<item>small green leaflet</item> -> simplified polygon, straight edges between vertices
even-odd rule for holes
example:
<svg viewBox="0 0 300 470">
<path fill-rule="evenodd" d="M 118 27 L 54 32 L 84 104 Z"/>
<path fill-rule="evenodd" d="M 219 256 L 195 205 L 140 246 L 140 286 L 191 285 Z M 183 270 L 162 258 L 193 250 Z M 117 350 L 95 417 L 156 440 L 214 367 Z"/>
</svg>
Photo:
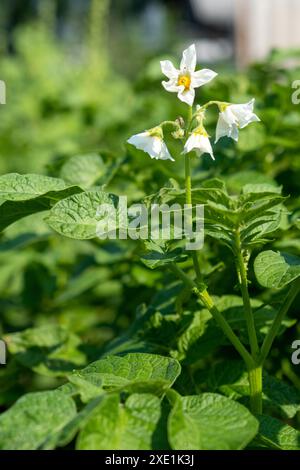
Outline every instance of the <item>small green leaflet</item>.
<svg viewBox="0 0 300 470">
<path fill-rule="evenodd" d="M 185 261 L 187 259 L 187 255 L 184 253 L 182 248 L 178 247 L 174 247 L 174 242 L 172 243 L 166 241 L 160 240 L 155 242 L 151 240 L 144 243 L 145 246 L 149 253 L 142 255 L 141 260 L 148 268 L 153 269 L 165 267 L 173 263 Z"/>
</svg>

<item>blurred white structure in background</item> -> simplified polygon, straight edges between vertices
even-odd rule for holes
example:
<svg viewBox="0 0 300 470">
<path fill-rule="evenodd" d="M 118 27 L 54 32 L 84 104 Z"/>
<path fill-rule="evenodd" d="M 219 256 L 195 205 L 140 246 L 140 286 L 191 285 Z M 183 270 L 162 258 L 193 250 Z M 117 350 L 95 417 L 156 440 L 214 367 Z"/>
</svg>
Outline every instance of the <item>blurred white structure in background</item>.
<svg viewBox="0 0 300 470">
<path fill-rule="evenodd" d="M 244 66 L 256 60 L 264 59 L 273 48 L 300 48 L 300 0 L 190 0 L 195 15 L 199 21 L 225 28 L 234 28 L 235 34 L 235 41 L 234 48 L 237 65 Z M 219 60 L 226 59 L 228 55 L 228 38 L 222 36 L 224 50 L 218 43 L 219 39 L 208 39 L 209 43 L 215 42 L 215 46 L 207 44 L 206 54 L 210 56 L 205 59 Z M 198 58 L 202 59 L 201 44 L 207 39 L 197 41 Z"/>
<path fill-rule="evenodd" d="M 4 81 L 0 80 L 0 104 L 6 104 L 6 86 Z"/>
<path fill-rule="evenodd" d="M 219 25 L 226 25 L 230 26 L 234 20 L 234 4 L 235 0 L 190 0 L 193 11 L 195 15 L 200 19 L 204 19 L 208 22 L 212 24 Z"/>
<path fill-rule="evenodd" d="M 235 0 L 236 49 L 236 54 L 238 65 L 245 65 L 252 61 L 263 59 L 274 48 L 300 48 L 300 30 L 299 26 L 300 16 L 300 0 Z"/>
</svg>

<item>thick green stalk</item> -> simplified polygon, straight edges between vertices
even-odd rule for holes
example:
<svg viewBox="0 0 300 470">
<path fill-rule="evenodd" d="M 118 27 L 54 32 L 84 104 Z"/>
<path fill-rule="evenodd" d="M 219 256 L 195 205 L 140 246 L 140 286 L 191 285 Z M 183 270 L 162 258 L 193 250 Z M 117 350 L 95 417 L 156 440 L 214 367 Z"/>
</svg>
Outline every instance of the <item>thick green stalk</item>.
<svg viewBox="0 0 300 470">
<path fill-rule="evenodd" d="M 239 232 L 237 230 L 235 239 L 236 251 L 235 255 L 236 267 L 241 291 L 243 299 L 245 318 L 246 318 L 247 328 L 252 356 L 255 358 L 257 358 L 259 354 L 259 348 L 256 331 L 252 309 L 248 290 L 247 267 L 245 262 L 243 258 L 241 245 L 240 236 Z"/>
<path fill-rule="evenodd" d="M 253 414 L 262 414 L 262 392 L 263 388 L 262 375 L 262 366 L 256 366 L 249 369 L 248 374 L 250 390 L 250 409 Z"/>
<path fill-rule="evenodd" d="M 260 364 L 263 364 L 271 349 L 273 343 L 278 333 L 283 320 L 296 297 L 300 291 L 300 278 L 293 282 L 287 295 L 273 322 L 273 323 L 267 335 L 266 336 L 262 346 L 260 355 L 259 360 Z"/>
<path fill-rule="evenodd" d="M 207 290 L 200 291 L 196 283 L 188 276 L 175 264 L 172 267 L 175 273 L 193 292 L 201 301 L 204 305 L 207 308 L 226 336 L 238 352 L 245 362 L 248 368 L 249 369 L 253 369 L 255 366 L 254 362 L 251 356 L 234 332 L 231 327 L 215 305 Z"/>
</svg>

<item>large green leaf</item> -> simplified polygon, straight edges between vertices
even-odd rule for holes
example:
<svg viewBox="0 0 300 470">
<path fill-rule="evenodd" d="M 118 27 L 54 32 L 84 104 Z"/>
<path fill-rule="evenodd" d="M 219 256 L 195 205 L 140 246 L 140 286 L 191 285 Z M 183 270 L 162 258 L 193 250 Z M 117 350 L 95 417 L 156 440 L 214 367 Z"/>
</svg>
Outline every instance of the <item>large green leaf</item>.
<svg viewBox="0 0 300 470">
<path fill-rule="evenodd" d="M 118 199 L 116 196 L 100 191 L 91 191 L 72 196 L 57 203 L 51 210 L 46 220 L 50 227 L 62 235 L 70 238 L 81 239 L 92 239 L 97 237 L 99 233 L 99 223 L 108 219 L 108 211 L 112 211 L 114 215 L 116 212 L 115 222 L 117 225 L 117 205 Z M 110 232 L 110 228 L 108 226 L 106 234 Z M 103 212 L 99 209 L 103 206 Z M 104 226 L 101 230 L 106 230 Z"/>
<path fill-rule="evenodd" d="M 161 414 L 160 407 L 160 400 L 155 396 L 148 394 L 132 394 L 126 401 L 123 406 L 120 402 L 120 398 L 118 394 L 106 396 L 103 400 L 93 412 L 90 418 L 79 434 L 76 447 L 80 450 L 147 450 L 152 448 L 152 436 Z"/>
<path fill-rule="evenodd" d="M 281 289 L 300 276 L 300 258 L 286 253 L 276 252 L 269 250 L 259 254 L 255 260 L 254 265 L 255 274 L 259 283 L 264 287 Z"/>
<path fill-rule="evenodd" d="M 279 450 L 300 450 L 300 432 L 288 425 L 276 419 L 269 416 L 262 415 L 257 417 L 260 423 L 259 432 L 255 439 L 254 443 L 255 447 L 263 448 L 264 449 L 269 448 Z"/>
<path fill-rule="evenodd" d="M 23 201 L 35 198 L 50 192 L 63 191 L 66 187 L 65 182 L 61 179 L 55 178 L 34 174 L 21 175 L 16 173 L 11 173 L 6 175 L 0 176 L 0 201 Z"/>
<path fill-rule="evenodd" d="M 242 449 L 256 436 L 258 429 L 258 422 L 252 414 L 242 405 L 226 397 L 217 394 L 209 393 L 205 393 L 201 395 L 182 397 L 171 397 L 175 402 L 169 417 L 168 428 L 168 434 L 170 443 L 172 448 L 178 450 L 237 450 Z"/>
<path fill-rule="evenodd" d="M 76 415 L 76 409 L 75 404 L 71 398 L 58 391 L 47 391 L 27 394 L 21 398 L 7 411 L 0 416 L 0 449 L 5 450 L 34 450 L 47 445 L 47 441 L 51 441 L 56 434 Z"/>
<path fill-rule="evenodd" d="M 11 224 L 24 217 L 37 212 L 48 210 L 58 201 L 74 194 L 83 191 L 77 186 L 67 186 L 63 180 L 34 174 L 23 175 L 12 173 L 0 177 L 0 231 L 4 229 Z"/>
<path fill-rule="evenodd" d="M 171 386 L 179 375 L 181 369 L 179 363 L 174 359 L 152 354 L 138 353 L 132 353 L 122 357 L 116 356 L 108 356 L 91 364 L 79 372 L 75 372 L 76 380 L 76 385 L 79 386 L 79 391 L 84 385 L 84 381 L 89 381 L 89 391 L 91 384 L 98 386 L 98 395 L 105 391 L 122 390 L 151 392 L 156 394 L 160 394 Z M 97 394 L 95 389 L 94 391 L 95 395 Z M 73 391 L 76 392 L 76 387 Z"/>
<path fill-rule="evenodd" d="M 78 185 L 83 188 L 89 188 L 95 184 L 105 173 L 106 169 L 105 165 L 101 156 L 96 154 L 89 154 L 87 155 L 77 155 L 70 158 L 62 167 L 60 173 L 61 178 L 70 184 L 74 184 Z"/>
</svg>

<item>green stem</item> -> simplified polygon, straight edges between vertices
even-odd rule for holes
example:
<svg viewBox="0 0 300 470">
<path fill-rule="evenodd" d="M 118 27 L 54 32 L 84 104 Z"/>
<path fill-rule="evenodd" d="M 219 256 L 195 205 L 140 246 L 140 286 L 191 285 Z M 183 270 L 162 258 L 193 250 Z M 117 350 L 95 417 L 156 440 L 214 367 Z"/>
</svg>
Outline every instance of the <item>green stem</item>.
<svg viewBox="0 0 300 470">
<path fill-rule="evenodd" d="M 236 335 L 226 320 L 215 305 L 207 290 L 200 291 L 196 283 L 188 276 L 175 264 L 171 266 L 175 273 L 193 292 L 201 301 L 204 305 L 207 308 L 226 336 L 238 352 L 245 362 L 248 368 L 251 369 L 255 366 L 254 362 L 251 356 L 247 350 Z"/>
<path fill-rule="evenodd" d="M 192 205 L 192 191 L 191 174 L 190 157 L 185 153 L 185 177 L 186 199 L 186 204 Z M 197 280 L 199 283 L 202 282 L 202 276 L 198 256 L 196 251 L 192 251 L 192 256 L 194 267 L 196 274 Z M 188 119 L 187 126 L 187 131 L 186 140 L 188 137 L 188 132 L 190 128 L 192 122 L 193 116 L 193 108 L 189 107 Z"/>
<path fill-rule="evenodd" d="M 185 154 L 185 178 L 186 198 L 186 203 L 191 205 L 192 203 L 192 195 L 191 178 L 191 174 L 190 159 L 188 155 L 189 154 Z"/>
<path fill-rule="evenodd" d="M 259 360 L 260 364 L 263 364 L 271 349 L 273 343 L 278 333 L 283 320 L 296 297 L 300 291 L 300 277 L 292 284 L 288 293 L 272 324 L 271 328 L 266 336 L 262 346 L 260 355 Z"/>
<path fill-rule="evenodd" d="M 236 251 L 236 258 L 235 256 L 236 267 L 238 275 L 240 287 L 243 299 L 244 309 L 250 346 L 252 355 L 255 358 L 257 358 L 259 354 L 259 348 L 256 331 L 254 320 L 248 289 L 247 269 L 247 265 L 243 258 L 239 231 L 237 231 L 235 239 Z"/>
<path fill-rule="evenodd" d="M 262 366 L 256 366 L 248 370 L 248 374 L 250 390 L 250 409 L 253 414 L 262 414 L 262 391 L 263 387 L 262 378 Z"/>
</svg>

